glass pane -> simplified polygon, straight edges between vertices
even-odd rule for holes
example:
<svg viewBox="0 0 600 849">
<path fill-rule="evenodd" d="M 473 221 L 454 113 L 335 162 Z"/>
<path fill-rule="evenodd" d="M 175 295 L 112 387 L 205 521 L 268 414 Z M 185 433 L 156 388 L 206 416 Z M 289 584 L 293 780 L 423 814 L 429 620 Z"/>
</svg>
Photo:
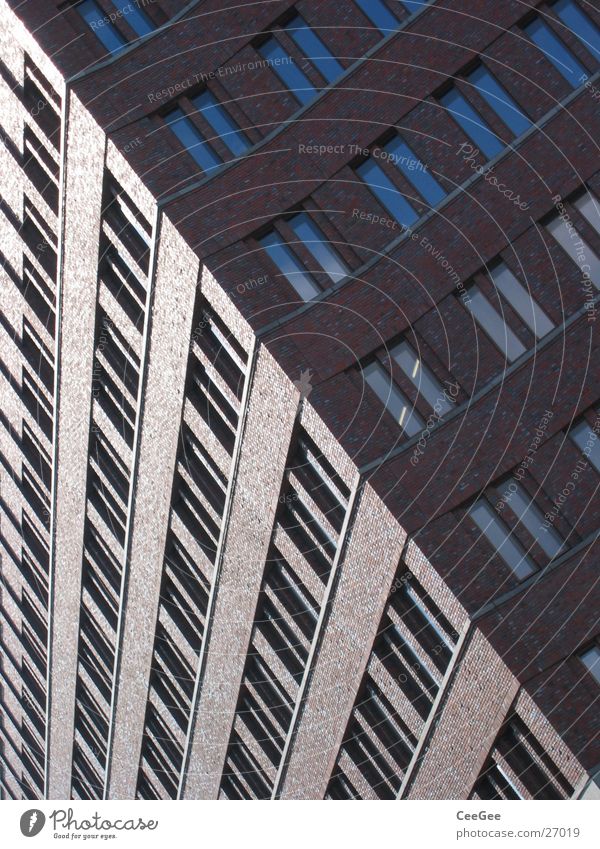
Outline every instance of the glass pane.
<svg viewBox="0 0 600 849">
<path fill-rule="evenodd" d="M 490 272 L 491 278 L 499 292 L 510 304 L 523 321 L 535 335 L 539 340 L 553 329 L 554 325 L 530 294 L 505 264 L 501 263 Z"/>
<path fill-rule="evenodd" d="M 401 391 L 393 383 L 391 377 L 379 363 L 375 362 L 368 365 L 363 371 L 365 380 L 397 422 L 402 428 L 405 434 L 410 437 L 422 431 L 424 424 L 422 419 Z"/>
<path fill-rule="evenodd" d="M 216 153 L 204 139 L 199 131 L 181 109 L 177 108 L 166 114 L 165 119 L 174 133 L 204 171 L 209 171 L 223 163 Z"/>
<path fill-rule="evenodd" d="M 587 220 L 597 233 L 600 235 L 600 207 L 598 199 L 588 192 L 574 203 L 574 205 L 578 210 Z"/>
<path fill-rule="evenodd" d="M 600 31 L 594 23 L 581 9 L 573 0 L 560 0 L 553 7 L 557 15 L 561 20 L 596 58 L 600 59 Z"/>
<path fill-rule="evenodd" d="M 600 290 L 600 259 L 588 244 L 584 241 L 571 224 L 567 225 L 562 217 L 558 216 L 547 224 L 547 229 L 572 260 L 588 274 L 593 285 Z"/>
<path fill-rule="evenodd" d="M 429 369 L 423 363 L 421 359 L 406 340 L 397 345 L 391 352 L 393 358 L 430 406 L 437 409 L 442 414 L 451 409 L 453 405 L 447 398 L 441 385 Z"/>
<path fill-rule="evenodd" d="M 370 157 L 355 170 L 368 186 L 380 202 L 397 221 L 404 227 L 408 227 L 418 219 L 417 213 L 383 171 Z"/>
<path fill-rule="evenodd" d="M 154 31 L 155 27 L 146 13 L 137 5 L 136 0 L 112 0 L 113 4 L 120 10 L 125 20 L 140 37 Z"/>
<path fill-rule="evenodd" d="M 416 156 L 408 145 L 401 138 L 396 137 L 385 146 L 385 151 L 394 155 L 392 161 L 423 197 L 432 207 L 436 205 L 444 199 L 446 194 L 433 176 L 428 172 L 423 164 Z"/>
<path fill-rule="evenodd" d="M 469 514 L 493 547 L 507 564 L 518 578 L 525 579 L 536 571 L 536 567 L 519 542 L 510 534 L 509 530 L 496 514 L 487 501 L 481 499 L 470 508 Z"/>
<path fill-rule="evenodd" d="M 384 34 L 397 29 L 400 24 L 388 7 L 380 0 L 356 0 L 357 5 L 365 14 Z"/>
<path fill-rule="evenodd" d="M 563 547 L 564 543 L 561 537 L 551 524 L 547 528 L 544 524 L 544 515 L 534 502 L 531 497 L 522 486 L 516 485 L 516 490 L 512 491 L 508 504 L 510 508 L 517 517 L 519 521 L 536 540 L 546 555 L 551 558 L 557 555 Z"/>
<path fill-rule="evenodd" d="M 428 5 L 429 0 L 401 0 L 401 4 L 405 7 L 407 11 L 411 14 L 421 11 L 424 7 Z"/>
<path fill-rule="evenodd" d="M 197 106 L 206 120 L 220 137 L 234 155 L 242 155 L 249 146 L 248 140 L 225 109 L 209 91 L 205 91 L 192 101 Z"/>
<path fill-rule="evenodd" d="M 589 671 L 600 685 L 600 648 L 597 646 L 594 647 L 582 654 L 581 659 Z"/>
<path fill-rule="evenodd" d="M 259 240 L 272 260 L 288 280 L 302 299 L 308 301 L 320 293 L 319 288 L 286 244 L 281 242 L 281 237 L 274 231 Z"/>
<path fill-rule="evenodd" d="M 487 158 L 492 158 L 504 149 L 504 144 L 499 140 L 476 110 L 456 88 L 453 88 L 442 97 L 440 102 L 446 107 L 463 130 Z"/>
<path fill-rule="evenodd" d="M 312 62 L 328 83 L 339 77 L 344 71 L 343 67 L 331 53 L 322 41 L 304 21 L 300 16 L 296 16 L 293 20 L 288 23 L 285 28 L 288 33 L 295 42 L 306 58 Z"/>
<path fill-rule="evenodd" d="M 284 84 L 295 96 L 301 104 L 306 104 L 313 100 L 317 93 L 316 89 L 305 75 L 298 67 L 292 59 L 273 37 L 258 48 L 258 52 L 271 63 L 273 68 Z"/>
<path fill-rule="evenodd" d="M 545 22 L 538 18 L 525 28 L 526 33 L 573 88 L 577 88 L 588 75 L 586 70 L 578 61 L 554 32 Z"/>
<path fill-rule="evenodd" d="M 93 0 L 83 0 L 85 1 L 77 6 L 77 10 L 93 32 L 109 52 L 116 53 L 125 47 L 127 43 L 124 38 L 106 18 L 104 13 Z"/>
<path fill-rule="evenodd" d="M 114 194 L 114 200 L 122 214 L 133 227 L 146 244 L 150 247 L 151 241 L 151 237 L 142 225 L 133 211 L 123 197 L 119 194 Z"/>
<path fill-rule="evenodd" d="M 438 636 L 446 645 L 452 651 L 455 645 L 452 642 L 446 635 L 437 621 L 427 608 L 423 601 L 414 589 L 407 583 L 405 585 L 405 592 L 412 602 L 418 609 L 423 617 L 427 620 L 428 624 L 433 628 Z"/>
<path fill-rule="evenodd" d="M 469 302 L 465 298 L 464 304 L 472 313 L 478 323 L 490 338 L 504 354 L 507 360 L 511 362 L 515 360 L 526 351 L 525 347 L 514 333 L 506 324 L 500 315 L 476 286 L 472 286 L 468 288 Z"/>
<path fill-rule="evenodd" d="M 322 268 L 334 282 L 344 279 L 350 271 L 341 258 L 331 246 L 324 235 L 306 213 L 301 213 L 290 220 L 290 225 L 295 233 Z"/>
<path fill-rule="evenodd" d="M 529 129 L 531 122 L 523 113 L 512 98 L 489 71 L 485 66 L 481 65 L 467 78 L 474 85 L 479 93 L 486 101 L 490 107 L 513 132 L 517 136 Z"/>
<path fill-rule="evenodd" d="M 573 427 L 569 432 L 569 436 L 596 470 L 600 473 L 600 439 L 589 424 L 584 420 Z"/>
</svg>

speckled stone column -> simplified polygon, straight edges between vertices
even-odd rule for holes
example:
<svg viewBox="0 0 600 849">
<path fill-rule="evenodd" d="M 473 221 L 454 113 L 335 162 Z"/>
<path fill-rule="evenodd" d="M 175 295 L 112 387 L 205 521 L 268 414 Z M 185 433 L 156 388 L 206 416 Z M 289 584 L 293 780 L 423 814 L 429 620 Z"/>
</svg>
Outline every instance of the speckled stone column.
<svg viewBox="0 0 600 849">
<path fill-rule="evenodd" d="M 81 585 L 88 449 L 91 402 L 98 259 L 105 138 L 104 134 L 76 97 L 72 95 L 69 112 L 66 157 L 66 207 L 64 211 L 64 252 L 59 307 L 58 411 L 55 533 L 51 587 L 51 611 L 49 717 L 49 750 L 48 798 L 67 799 L 71 796 L 71 773 Z"/>
<path fill-rule="evenodd" d="M 125 576 L 124 608 L 121 612 L 121 625 L 112 720 L 106 791 L 106 798 L 123 799 L 135 797 L 163 563 L 171 497 L 171 480 L 175 465 L 188 353 L 199 268 L 199 262 L 183 241 L 167 218 L 163 216 L 158 248 L 149 343 L 147 375 L 141 414 L 139 456 L 131 522 L 131 540 Z"/>
</svg>

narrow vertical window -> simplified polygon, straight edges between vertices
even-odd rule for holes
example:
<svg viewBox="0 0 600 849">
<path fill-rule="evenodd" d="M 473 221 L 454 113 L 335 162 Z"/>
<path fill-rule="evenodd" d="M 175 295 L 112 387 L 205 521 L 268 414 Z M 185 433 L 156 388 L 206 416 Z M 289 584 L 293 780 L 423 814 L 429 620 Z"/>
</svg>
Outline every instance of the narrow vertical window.
<svg viewBox="0 0 600 849">
<path fill-rule="evenodd" d="M 476 285 L 468 287 L 469 300 L 465 302 L 465 306 L 473 315 L 479 325 L 510 362 L 514 361 L 526 351 L 525 347 L 516 335 Z"/>
<path fill-rule="evenodd" d="M 424 421 L 405 396 L 393 382 L 389 374 L 380 363 L 374 362 L 363 368 L 363 374 L 367 383 L 409 438 L 424 430 Z"/>
<path fill-rule="evenodd" d="M 513 536 L 508 528 L 485 499 L 481 499 L 472 506 L 469 511 L 470 516 L 493 547 L 517 577 L 522 580 L 528 577 L 538 570 L 518 540 Z"/>
<path fill-rule="evenodd" d="M 545 56 L 572 87 L 577 88 L 587 76 L 586 70 L 546 22 L 538 17 L 526 27 L 524 31 Z"/>
<path fill-rule="evenodd" d="M 468 76 L 468 81 L 474 85 L 476 89 L 489 106 L 515 135 L 519 136 L 531 126 L 531 121 L 526 117 L 513 99 L 484 65 L 480 66 Z"/>
<path fill-rule="evenodd" d="M 500 153 L 504 148 L 504 144 L 494 133 L 487 123 L 457 88 L 453 87 L 439 100 L 453 117 L 466 134 L 486 157 L 490 159 Z"/>
</svg>

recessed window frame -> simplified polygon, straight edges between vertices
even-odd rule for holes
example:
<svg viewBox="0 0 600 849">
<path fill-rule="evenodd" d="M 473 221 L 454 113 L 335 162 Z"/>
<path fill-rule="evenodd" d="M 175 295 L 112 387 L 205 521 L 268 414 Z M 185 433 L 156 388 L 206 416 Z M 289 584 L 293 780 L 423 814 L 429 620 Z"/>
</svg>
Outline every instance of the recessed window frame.
<svg viewBox="0 0 600 849">
<path fill-rule="evenodd" d="M 590 74 L 562 37 L 564 30 L 560 33 L 558 26 L 554 27 L 552 17 L 547 15 L 543 17 L 537 15 L 533 18 L 525 21 L 522 28 L 525 35 L 534 46 L 538 48 L 540 54 L 554 69 L 567 84 L 575 91 Z"/>
<path fill-rule="evenodd" d="M 600 231 L 596 229 L 596 224 L 600 219 L 600 202 L 594 193 L 586 185 L 585 193 L 567 198 L 562 203 L 563 209 L 556 211 L 544 221 L 544 228 L 551 238 L 553 243 L 558 245 L 570 260 L 578 268 L 580 277 L 583 271 L 589 274 L 590 284 L 600 292 Z M 593 202 L 595 215 L 591 214 L 589 202 Z M 594 247 L 598 244 L 599 248 Z"/>
<path fill-rule="evenodd" d="M 468 507 L 468 516 L 497 556 L 501 558 L 507 567 L 518 580 L 525 580 L 538 571 L 538 567 L 516 535 L 514 530 L 509 527 L 497 513 L 484 495 L 483 495 Z"/>
<path fill-rule="evenodd" d="M 392 416 L 407 438 L 411 438 L 422 432 L 425 427 L 425 421 L 417 409 L 415 404 L 411 403 L 408 397 L 397 385 L 392 376 L 376 357 L 362 367 L 361 372 L 363 379 L 373 393 L 383 405 L 386 411 Z"/>
<path fill-rule="evenodd" d="M 569 429 L 568 434 L 569 438 L 592 466 L 599 475 L 600 473 L 600 433 L 597 432 L 587 418 L 582 417 Z M 597 412 L 596 417 L 597 423 L 600 417 Z M 585 452 L 589 447 L 589 452 Z"/>
<path fill-rule="evenodd" d="M 325 290 L 350 276 L 352 272 L 342 253 L 328 238 L 322 229 L 306 209 L 300 209 L 275 222 L 273 227 L 256 235 L 254 239 L 264 251 L 277 270 L 277 276 L 284 276 L 300 297 L 307 302 L 316 298 Z M 294 229 L 294 220 L 308 223 L 315 234 L 320 234 L 324 237 L 311 246 L 311 241 L 302 239 Z M 327 270 L 318 257 L 329 253 L 335 258 L 336 270 Z"/>
<path fill-rule="evenodd" d="M 475 68 L 466 75 L 464 79 L 483 100 L 493 112 L 497 119 L 501 121 L 513 137 L 517 138 L 527 131 L 532 126 L 532 122 L 528 115 L 493 72 L 484 62 L 480 62 Z"/>
<path fill-rule="evenodd" d="M 498 137 L 493 128 L 481 112 L 480 108 L 474 104 L 458 85 L 454 84 L 437 97 L 439 103 L 446 111 L 449 117 L 457 126 L 462 134 L 475 146 L 482 156 L 489 160 L 497 156 L 505 149 L 506 145 L 504 141 Z"/>
<path fill-rule="evenodd" d="M 596 637 L 595 641 L 579 652 L 578 658 L 585 668 L 587 672 L 600 687 L 600 638 Z"/>
<path fill-rule="evenodd" d="M 255 44 L 256 49 L 263 60 L 267 61 L 279 80 L 298 102 L 303 106 L 313 101 L 323 89 L 332 84 L 346 71 L 320 35 L 293 7 L 265 34 L 259 38 Z M 320 56 L 309 57 L 304 54 L 314 50 L 303 50 L 302 41 L 307 41 L 300 32 L 305 29 L 308 31 L 310 40 L 316 42 L 315 49 Z M 325 71 L 325 63 L 331 63 L 331 67 L 339 66 L 334 73 Z"/>
<path fill-rule="evenodd" d="M 489 276 L 496 290 L 512 309 L 537 340 L 541 339 L 554 329 L 555 325 L 531 293 L 529 289 L 524 286 L 505 261 L 501 260 L 490 267 Z"/>
</svg>

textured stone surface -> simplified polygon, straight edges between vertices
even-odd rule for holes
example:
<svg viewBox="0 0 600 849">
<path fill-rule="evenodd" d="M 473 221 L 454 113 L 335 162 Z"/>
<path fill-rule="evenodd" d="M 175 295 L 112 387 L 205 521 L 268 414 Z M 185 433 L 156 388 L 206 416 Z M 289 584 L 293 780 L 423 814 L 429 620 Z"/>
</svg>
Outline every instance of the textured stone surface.
<svg viewBox="0 0 600 849">
<path fill-rule="evenodd" d="M 118 653 L 118 679 L 115 691 L 112 756 L 107 785 L 107 798 L 133 798 L 135 794 L 158 604 L 171 495 L 170 483 L 176 455 L 194 302 L 199 271 L 197 263 L 167 219 L 162 220 L 153 290 L 151 331 L 148 343 L 148 358 L 143 411 L 140 426 L 139 457 L 135 483 L 128 563 L 125 574 L 124 604 L 121 612 L 122 628 Z"/>
<path fill-rule="evenodd" d="M 73 94 L 70 105 L 67 144 L 65 230 L 59 329 L 59 374 L 56 508 L 51 637 L 52 665 L 49 724 L 49 798 L 66 799 L 70 796 L 75 693 L 87 470 L 97 288 L 97 263 L 100 227 L 100 212 L 105 146 L 105 136 Z M 83 147 L 79 141 L 82 135 L 87 139 Z"/>
</svg>

